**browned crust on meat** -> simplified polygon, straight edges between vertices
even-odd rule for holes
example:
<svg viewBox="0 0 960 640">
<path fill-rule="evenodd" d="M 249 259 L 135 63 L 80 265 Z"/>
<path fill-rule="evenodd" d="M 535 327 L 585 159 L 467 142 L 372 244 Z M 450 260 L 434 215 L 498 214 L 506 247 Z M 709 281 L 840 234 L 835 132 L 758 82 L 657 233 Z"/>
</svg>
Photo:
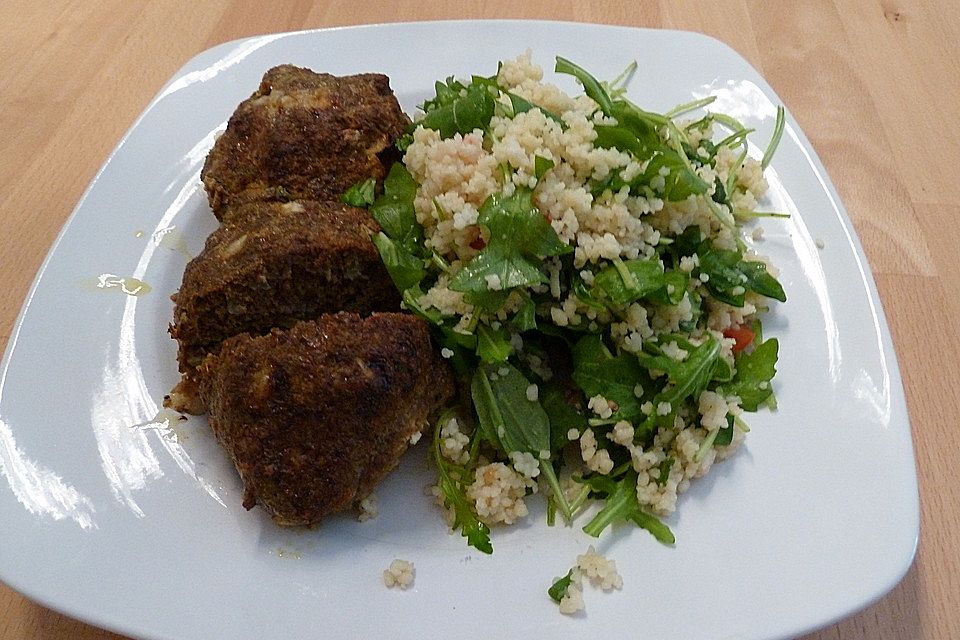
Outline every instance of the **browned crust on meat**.
<svg viewBox="0 0 960 640">
<path fill-rule="evenodd" d="M 195 367 L 224 340 L 239 333 L 265 334 L 275 327 L 288 327 L 300 320 L 317 318 L 323 313 L 345 310 L 365 314 L 399 309 L 399 297 L 370 238 L 380 228 L 367 211 L 337 203 L 308 201 L 292 203 L 253 203 L 235 208 L 227 220 L 208 238 L 202 252 L 187 265 L 180 290 L 173 297 L 175 305 L 171 335 L 178 341 L 180 370 L 187 379 L 172 396 L 182 392 L 189 397 L 172 403 L 182 410 L 195 412 L 203 407 L 190 401 Z"/>
<path fill-rule="evenodd" d="M 365 496 L 396 466 L 412 435 L 421 430 L 430 416 L 454 396 L 453 378 L 446 363 L 434 353 L 426 323 L 414 315 L 395 313 L 375 314 L 365 319 L 350 313 L 337 313 L 258 337 L 239 335 L 225 342 L 218 354 L 208 357 L 201 366 L 212 429 L 235 463 L 244 485 L 244 507 L 263 506 L 280 525 L 312 524 L 332 513 L 346 509 Z"/>
<path fill-rule="evenodd" d="M 258 91 L 238 106 L 207 158 L 201 174 L 214 213 L 221 221 L 227 206 L 258 200 L 337 199 L 353 184 L 370 177 L 382 179 L 389 165 L 382 157 L 393 155 L 393 144 L 410 123 L 390 89 L 388 77 L 380 74 L 367 74 L 339 77 L 289 65 L 282 65 L 269 70 L 264 76 Z"/>
</svg>

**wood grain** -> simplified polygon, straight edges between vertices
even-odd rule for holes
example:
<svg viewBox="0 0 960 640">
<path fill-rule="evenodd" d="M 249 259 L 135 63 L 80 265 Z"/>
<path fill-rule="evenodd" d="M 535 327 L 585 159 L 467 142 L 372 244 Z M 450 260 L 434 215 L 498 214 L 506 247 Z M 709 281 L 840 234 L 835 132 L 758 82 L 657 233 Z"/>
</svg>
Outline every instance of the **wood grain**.
<svg viewBox="0 0 960 640">
<path fill-rule="evenodd" d="M 214 0 L 203 5 L 175 0 L 138 3 L 120 0 L 46 2 L 6 0 L 0 4 L 0 124 L 5 152 L 0 155 L 0 344 L 5 344 L 26 291 L 51 242 L 103 160 L 166 79 L 194 54 L 226 40 L 262 33 L 362 23 L 457 18 L 545 18 L 691 30 L 706 33 L 731 45 L 761 71 L 792 111 L 820 154 L 848 209 L 870 260 L 890 324 L 906 388 L 921 484 L 922 536 L 916 563 L 900 585 L 872 607 L 803 640 L 906 640 L 960 637 L 960 467 L 955 461 L 960 439 L 955 409 L 960 403 L 960 339 L 954 318 L 960 317 L 960 276 L 956 267 L 960 238 L 960 205 L 954 199 L 949 171 L 960 156 L 960 4 L 953 0 L 798 0 L 790 3 L 755 0 L 698 1 L 572 0 L 401 2 L 275 2 Z M 0 640 L 102 640 L 119 637 L 42 608 L 0 584 Z"/>
</svg>

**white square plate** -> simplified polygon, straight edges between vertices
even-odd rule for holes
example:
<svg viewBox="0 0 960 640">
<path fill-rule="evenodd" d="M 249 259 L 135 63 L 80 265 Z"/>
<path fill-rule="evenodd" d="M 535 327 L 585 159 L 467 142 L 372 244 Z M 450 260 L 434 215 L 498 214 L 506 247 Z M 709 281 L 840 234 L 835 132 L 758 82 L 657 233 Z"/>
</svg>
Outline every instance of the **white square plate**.
<svg viewBox="0 0 960 640">
<path fill-rule="evenodd" d="M 175 345 L 166 332 L 184 265 L 215 225 L 197 176 L 215 133 L 270 66 L 289 62 L 336 74 L 385 72 L 407 112 L 430 95 L 436 78 L 494 73 L 498 61 L 531 49 L 550 77 L 555 54 L 571 58 L 601 78 L 614 78 L 631 59 L 641 63 L 629 93 L 641 105 L 657 111 L 711 93 L 719 96 L 712 108 L 740 117 L 763 145 L 771 134 L 778 97 L 754 69 L 730 48 L 701 34 L 550 22 L 449 22 L 385 25 L 264 36 L 223 44 L 197 56 L 172 78 L 117 147 L 83 197 L 42 267 L 8 344 L 0 388 L 0 579 L 33 599 L 98 625 L 150 639 L 354 637 L 461 638 L 543 637 L 772 640 L 804 632 L 861 609 L 894 586 L 912 562 L 918 534 L 918 495 L 909 426 L 896 360 L 875 287 L 859 242 L 820 161 L 792 117 L 768 174 L 768 209 L 791 212 L 790 220 L 767 221 L 758 250 L 773 257 L 789 299 L 766 319 L 766 333 L 780 338 L 779 411 L 753 415 L 745 449 L 693 485 L 667 522 L 678 536 L 673 549 L 642 531 L 625 526 L 603 536 L 597 547 L 616 561 L 625 583 L 621 592 L 586 591 L 586 615 L 561 616 L 545 590 L 593 541 L 576 526 L 547 528 L 539 509 L 522 526 L 495 532 L 493 556 L 479 554 L 446 529 L 424 488 L 433 478 L 421 443 L 379 490 L 380 516 L 363 524 L 346 515 L 309 532 L 276 528 L 261 510 L 243 511 L 237 475 L 200 418 L 176 425 L 152 424 L 162 398 L 176 381 Z M 416 563 L 416 585 L 406 592 L 384 589 L 380 573 L 397 556 Z M 92 285 L 102 273 L 142 279 L 153 289 L 139 298 Z M 549 78 L 570 91 L 577 89 L 569 77 Z"/>
</svg>

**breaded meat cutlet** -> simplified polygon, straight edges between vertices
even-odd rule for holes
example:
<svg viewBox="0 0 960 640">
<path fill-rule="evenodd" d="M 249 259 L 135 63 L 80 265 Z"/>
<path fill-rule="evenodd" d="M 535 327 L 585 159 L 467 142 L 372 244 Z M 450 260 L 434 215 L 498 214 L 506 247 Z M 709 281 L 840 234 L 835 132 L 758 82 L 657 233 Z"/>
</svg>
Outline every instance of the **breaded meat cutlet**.
<svg viewBox="0 0 960 640">
<path fill-rule="evenodd" d="M 397 465 L 410 440 L 454 394 L 452 373 L 431 345 L 427 324 L 415 315 L 396 313 L 375 314 L 364 319 L 353 313 L 337 313 L 258 337 L 240 335 L 226 341 L 216 355 L 209 356 L 201 365 L 211 427 L 236 466 L 244 485 L 243 504 L 248 509 L 259 503 L 280 525 L 307 525 L 350 507 L 363 498 Z"/>
<path fill-rule="evenodd" d="M 370 177 L 382 179 L 393 160 L 399 156 L 393 144 L 404 132 L 411 121 L 402 111 L 384 75 L 367 74 L 339 77 L 289 65 L 283 65 L 267 70 L 257 91 L 237 107 L 226 128 L 208 155 L 201 174 L 214 213 L 221 221 L 226 207 L 256 200 L 337 200 L 352 185 Z"/>
<path fill-rule="evenodd" d="M 173 297 L 175 308 L 170 333 L 179 343 L 178 361 L 183 380 L 170 395 L 166 404 L 180 411 L 196 413 L 204 410 L 195 393 L 195 368 L 209 352 L 215 351 L 223 340 L 240 333 L 264 334 L 276 327 L 290 327 L 299 320 L 319 318 L 320 314 L 345 310 L 365 315 L 375 311 L 398 311 L 400 298 L 369 236 L 380 228 L 367 211 L 334 202 L 305 202 L 253 203 L 232 209 L 229 219 L 209 236 L 202 252 L 186 266 L 181 287 Z"/>
</svg>

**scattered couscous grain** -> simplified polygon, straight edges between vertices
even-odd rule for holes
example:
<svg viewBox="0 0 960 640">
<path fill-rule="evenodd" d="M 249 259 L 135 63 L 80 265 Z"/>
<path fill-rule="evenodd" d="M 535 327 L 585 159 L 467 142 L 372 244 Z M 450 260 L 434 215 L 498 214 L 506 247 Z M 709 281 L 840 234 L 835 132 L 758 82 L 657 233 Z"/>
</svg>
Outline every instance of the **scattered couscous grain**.
<svg viewBox="0 0 960 640">
<path fill-rule="evenodd" d="M 572 615 L 584 609 L 584 603 L 581 589 L 579 585 L 575 584 L 571 584 L 568 588 L 566 593 L 561 599 L 559 603 L 559 612 L 566 615 Z"/>
<path fill-rule="evenodd" d="M 403 591 L 412 586 L 415 575 L 415 569 L 413 563 L 402 559 L 395 559 L 391 563 L 388 569 L 384 570 L 382 576 L 384 585 L 389 588 L 399 587 Z"/>
<path fill-rule="evenodd" d="M 623 581 L 617 570 L 615 562 L 596 552 L 592 544 L 585 553 L 578 556 L 576 566 L 583 576 L 587 577 L 594 586 L 598 586 L 605 591 L 622 588 Z"/>
<path fill-rule="evenodd" d="M 597 552 L 591 544 L 585 553 L 578 555 L 575 563 L 569 574 L 569 583 L 558 603 L 560 613 L 567 615 L 572 615 L 584 610 L 583 589 L 584 577 L 593 586 L 606 592 L 616 589 L 622 589 L 623 581 L 617 570 L 615 561 L 609 559 Z"/>
</svg>

